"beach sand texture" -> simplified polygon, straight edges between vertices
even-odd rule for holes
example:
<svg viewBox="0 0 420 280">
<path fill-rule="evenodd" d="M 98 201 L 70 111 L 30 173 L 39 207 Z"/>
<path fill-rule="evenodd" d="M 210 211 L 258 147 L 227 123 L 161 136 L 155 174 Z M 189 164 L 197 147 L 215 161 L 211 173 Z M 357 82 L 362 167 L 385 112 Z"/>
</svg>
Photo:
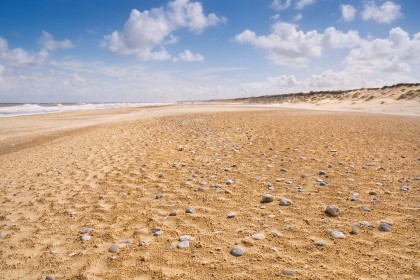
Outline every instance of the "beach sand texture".
<svg viewBox="0 0 420 280">
<path fill-rule="evenodd" d="M 414 279 L 420 275 L 419 214 L 420 140 L 420 119 L 416 117 L 278 109 L 270 109 L 265 111 L 204 113 L 167 116 L 138 120 L 132 119 L 75 130 L 11 151 L 4 150 L 0 158 L 0 279 L 44 279 L 48 275 L 54 275 L 56 279 L 273 279 L 285 277 L 297 279 Z M 336 205 L 341 213 L 336 217 L 328 215 L 324 211 L 328 205 Z M 236 246 L 245 250 L 242 256 L 234 257 L 230 250 Z M 336 230 L 344 233 L 345 239 L 331 238 L 330 232 Z M 390 226 L 390 232 L 379 231 L 380 221 L 385 221 Z M 272 194 L 273 202 L 261 203 L 264 194 Z M 180 243 L 179 238 L 189 234 L 193 240 Z M 291 201 L 290 205 L 279 205 L 281 197 Z"/>
</svg>

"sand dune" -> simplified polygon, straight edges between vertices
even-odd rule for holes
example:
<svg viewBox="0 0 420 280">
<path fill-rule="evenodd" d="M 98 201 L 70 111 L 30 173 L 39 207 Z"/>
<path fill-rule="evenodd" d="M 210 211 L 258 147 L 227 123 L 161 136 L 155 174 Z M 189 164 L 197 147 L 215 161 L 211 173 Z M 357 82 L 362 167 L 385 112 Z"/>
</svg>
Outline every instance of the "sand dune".
<svg viewBox="0 0 420 280">
<path fill-rule="evenodd" d="M 420 84 L 399 84 L 392 86 L 387 86 L 380 88 L 366 88 L 342 91 L 324 91 L 304 93 L 286 94 L 233 99 L 227 100 L 223 102 L 243 103 L 248 104 L 271 104 L 278 107 L 336 111 L 352 111 L 389 114 L 402 115 L 420 115 Z"/>
<path fill-rule="evenodd" d="M 4 150 L 0 158 L 1 175 L 0 180 L 0 279 L 44 279 L 48 274 L 58 279 L 273 279 L 287 277 L 295 279 L 415 279 L 420 273 L 418 231 L 420 121 L 418 117 L 392 116 L 370 114 L 263 108 L 223 107 L 198 105 L 150 110 L 148 116 L 143 109 L 113 112 L 72 113 L 8 119 L 20 125 L 22 131 L 11 131 L 12 137 L 1 136 L 6 146 L 20 138 L 23 143 L 34 136 L 44 140 L 16 149 Z M 24 127 L 27 120 L 48 130 L 55 121 L 60 128 L 38 135 Z M 327 205 L 339 206 L 340 215 L 335 218 L 324 213 Z M 245 252 L 237 258 L 231 254 L 232 247 L 241 247 Z M 345 239 L 331 238 L 330 233 L 335 230 L 345 233 Z M 378 230 L 382 220 L 392 229 L 388 233 Z M 65 127 L 64 122 L 69 124 L 77 117 L 83 125 Z M 261 203 L 264 194 L 272 194 L 273 202 Z M 184 235 L 190 235 L 193 240 L 182 243 L 178 240 Z M 291 200 L 290 206 L 278 205 L 281 198 Z M 228 212 L 235 212 L 234 217 L 228 218 Z M 350 234 L 353 227 L 359 234 Z"/>
</svg>

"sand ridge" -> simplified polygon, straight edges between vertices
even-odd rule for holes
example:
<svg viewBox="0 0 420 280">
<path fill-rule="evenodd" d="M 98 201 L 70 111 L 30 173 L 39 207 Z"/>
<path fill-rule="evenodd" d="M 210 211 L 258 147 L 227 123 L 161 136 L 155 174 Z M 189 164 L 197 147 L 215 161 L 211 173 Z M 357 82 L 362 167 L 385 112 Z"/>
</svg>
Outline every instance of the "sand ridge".
<svg viewBox="0 0 420 280">
<path fill-rule="evenodd" d="M 0 279 L 43 279 L 50 274 L 62 279 L 274 279 L 289 271 L 297 279 L 374 279 L 388 278 L 411 279 L 420 274 L 418 237 L 419 167 L 419 149 L 420 123 L 417 117 L 289 110 L 276 109 L 252 112 L 213 112 L 177 115 L 107 124 L 41 143 L 36 146 L 0 156 L 1 176 L 0 232 L 6 234 L 0 241 Z M 330 217 L 324 213 L 326 205 L 336 204 L 342 210 L 339 217 Z M 181 235 L 190 235 L 194 238 L 185 249 L 176 249 Z M 230 251 L 235 245 L 244 248 L 245 254 L 239 257 L 231 256 Z M 377 228 L 383 219 L 391 224 L 391 232 L 381 232 Z M 342 231 L 347 237 L 341 240 L 330 238 L 330 232 L 334 230 Z M 260 203 L 265 192 L 274 195 L 273 203 Z M 350 235 L 353 223 L 359 223 L 360 234 Z M 279 206 L 280 197 L 292 201 L 291 206 Z M 107 252 L 112 244 L 119 244 L 117 253 Z M 328 185 L 322 187 L 316 179 L 328 180 Z M 93 228 L 92 233 L 80 234 L 83 228 Z M 350 200 L 355 193 L 359 193 L 360 201 Z M 264 235 L 261 240 L 251 239 L 254 234 Z M 189 207 L 196 209 L 192 215 L 184 211 Z M 159 236 L 152 235 L 157 228 L 164 233 Z M 231 210 L 237 214 L 234 218 L 226 217 Z M 79 238 L 90 235 L 90 240 L 83 242 Z M 320 242 L 326 242 L 326 247 L 316 246 Z M 319 175 L 323 169 L 328 175 Z"/>
</svg>

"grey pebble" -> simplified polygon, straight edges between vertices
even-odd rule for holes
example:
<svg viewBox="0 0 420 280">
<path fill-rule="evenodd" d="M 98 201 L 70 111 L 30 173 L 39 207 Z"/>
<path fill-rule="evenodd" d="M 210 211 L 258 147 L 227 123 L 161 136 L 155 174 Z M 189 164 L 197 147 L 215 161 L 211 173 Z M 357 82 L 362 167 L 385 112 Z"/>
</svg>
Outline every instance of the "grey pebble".
<svg viewBox="0 0 420 280">
<path fill-rule="evenodd" d="M 316 247 L 321 248 L 322 247 L 326 247 L 327 246 L 326 242 L 322 241 L 319 241 L 315 243 Z"/>
<path fill-rule="evenodd" d="M 200 187 L 197 188 L 197 192 L 203 192 L 206 190 L 204 188 L 200 186 Z"/>
<path fill-rule="evenodd" d="M 345 237 L 345 234 L 340 231 L 336 230 L 330 232 L 330 236 L 337 239 L 345 239 L 346 235 Z"/>
<path fill-rule="evenodd" d="M 177 246 L 177 248 L 182 249 L 189 248 L 189 241 L 181 241 Z"/>
<path fill-rule="evenodd" d="M 193 241 L 194 239 L 195 238 L 190 235 L 183 235 L 179 237 L 179 241 Z"/>
<path fill-rule="evenodd" d="M 374 198 L 373 197 L 372 202 L 377 203 L 379 203 L 381 200 L 378 198 Z"/>
<path fill-rule="evenodd" d="M 47 275 L 45 279 L 46 280 L 53 280 L 56 278 L 52 275 Z"/>
<path fill-rule="evenodd" d="M 194 207 L 188 207 L 188 209 L 187 207 L 185 212 L 190 214 L 194 214 L 196 211 Z"/>
<path fill-rule="evenodd" d="M 286 172 L 289 171 L 285 168 L 281 168 L 280 171 L 282 172 Z"/>
<path fill-rule="evenodd" d="M 228 218 L 234 218 L 236 215 L 236 213 L 232 211 L 233 212 L 229 212 L 227 215 Z"/>
<path fill-rule="evenodd" d="M 273 195 L 269 194 L 264 194 L 262 198 L 261 202 L 264 203 L 272 202 L 273 200 Z"/>
<path fill-rule="evenodd" d="M 373 226 L 367 221 L 363 221 L 362 224 L 367 228 L 370 230 L 374 229 L 373 228 Z"/>
<path fill-rule="evenodd" d="M 172 210 L 169 214 L 169 216 L 176 216 L 177 215 L 177 211 L 176 210 Z"/>
<path fill-rule="evenodd" d="M 254 240 L 261 240 L 265 238 L 265 235 L 261 233 L 256 233 L 254 234 L 250 237 Z"/>
<path fill-rule="evenodd" d="M 405 192 L 409 191 L 409 187 L 407 186 L 402 186 L 400 189 L 401 192 Z"/>
<path fill-rule="evenodd" d="M 108 252 L 113 253 L 114 253 L 118 252 L 119 248 L 120 247 L 116 244 L 111 245 L 108 249 Z"/>
<path fill-rule="evenodd" d="M 152 231 L 153 236 L 159 236 L 163 234 L 163 231 L 160 229 L 158 228 L 154 228 L 150 231 Z"/>
<path fill-rule="evenodd" d="M 84 242 L 84 241 L 88 241 L 91 240 L 92 236 L 88 235 L 83 235 L 85 236 L 81 236 L 80 239 L 80 240 Z"/>
<path fill-rule="evenodd" d="M 371 167 L 369 166 L 373 166 L 375 165 L 371 162 L 369 162 L 365 164 L 367 165 L 365 166 Z"/>
<path fill-rule="evenodd" d="M 383 189 L 384 194 L 391 194 L 391 191 L 388 189 Z"/>
<path fill-rule="evenodd" d="M 361 208 L 365 211 L 369 212 L 370 210 L 368 206 L 364 206 Z"/>
<path fill-rule="evenodd" d="M 81 230 L 80 233 L 82 234 L 89 233 L 93 231 L 93 228 L 85 228 Z"/>
<path fill-rule="evenodd" d="M 358 193 L 353 193 L 351 199 L 351 201 L 359 201 L 360 200 L 359 195 Z"/>
<path fill-rule="evenodd" d="M 379 229 L 379 231 L 384 232 L 389 232 L 391 231 L 391 227 L 390 224 L 389 224 L 385 222 L 380 222 Z"/>
<path fill-rule="evenodd" d="M 325 213 L 329 215 L 329 216 L 336 217 L 340 215 L 340 211 L 338 207 L 334 205 L 328 205 L 326 208 Z"/>
<path fill-rule="evenodd" d="M 333 165 L 332 164 L 328 164 L 327 167 L 328 168 L 333 168 Z"/>
<path fill-rule="evenodd" d="M 156 195 L 155 198 L 158 199 L 159 199 L 163 198 L 164 194 L 160 193 Z"/>
<path fill-rule="evenodd" d="M 227 185 L 232 185 L 234 183 L 232 179 L 228 179 L 226 182 Z"/>
<path fill-rule="evenodd" d="M 351 232 L 350 233 L 354 235 L 356 235 L 360 233 L 359 227 L 357 225 L 353 225 L 352 228 Z"/>
<path fill-rule="evenodd" d="M 326 171 L 320 170 L 319 173 L 319 175 L 323 176 L 327 176 L 328 175 Z"/>
<path fill-rule="evenodd" d="M 280 198 L 280 203 L 279 201 L 280 206 L 290 206 L 292 202 L 289 200 L 284 198 Z"/>
<path fill-rule="evenodd" d="M 133 239 L 125 239 L 127 240 L 123 240 L 119 243 L 122 244 L 132 244 L 133 243 Z"/>
<path fill-rule="evenodd" d="M 245 250 L 239 247 L 236 246 L 232 248 L 230 252 L 232 255 L 238 257 L 244 255 L 245 251 Z"/>
<path fill-rule="evenodd" d="M 280 272 L 285 276 L 294 276 L 294 271 L 288 269 L 284 269 Z"/>
</svg>

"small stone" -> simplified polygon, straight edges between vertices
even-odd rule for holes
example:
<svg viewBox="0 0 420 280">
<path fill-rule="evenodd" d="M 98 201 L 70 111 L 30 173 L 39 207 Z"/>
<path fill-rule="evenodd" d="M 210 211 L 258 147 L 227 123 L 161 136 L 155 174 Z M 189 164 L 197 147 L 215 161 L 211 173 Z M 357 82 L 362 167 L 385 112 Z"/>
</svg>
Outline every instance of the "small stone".
<svg viewBox="0 0 420 280">
<path fill-rule="evenodd" d="M 179 237 L 179 241 L 193 241 L 194 239 L 195 238 L 189 235 L 183 235 Z"/>
<path fill-rule="evenodd" d="M 319 173 L 319 175 L 323 176 L 327 176 L 327 172 L 322 170 L 320 170 Z"/>
<path fill-rule="evenodd" d="M 189 241 L 181 241 L 177 246 L 178 249 L 182 249 L 189 248 Z"/>
<path fill-rule="evenodd" d="M 152 231 L 153 236 L 159 236 L 163 234 L 163 231 L 161 229 L 157 228 L 153 228 Z"/>
<path fill-rule="evenodd" d="M 353 225 L 352 228 L 352 230 L 350 232 L 351 234 L 356 235 L 360 233 L 359 227 L 357 225 Z"/>
<path fill-rule="evenodd" d="M 257 234 L 254 234 L 250 237 L 254 240 L 261 240 L 265 238 L 265 235 L 260 233 L 255 233 Z"/>
<path fill-rule="evenodd" d="M 288 170 L 286 168 L 282 168 L 281 167 L 280 172 L 287 172 Z"/>
<path fill-rule="evenodd" d="M 203 192 L 206 190 L 204 188 L 200 186 L 200 187 L 197 188 L 197 192 Z"/>
<path fill-rule="evenodd" d="M 155 198 L 158 199 L 159 199 L 163 198 L 164 194 L 160 193 L 156 195 Z"/>
<path fill-rule="evenodd" d="M 330 232 L 330 236 L 337 239 L 345 239 L 346 235 L 345 237 L 345 234 L 340 231 L 335 230 Z"/>
<path fill-rule="evenodd" d="M 166 176 L 162 173 L 161 172 L 158 176 L 158 178 L 164 178 Z"/>
<path fill-rule="evenodd" d="M 280 272 L 285 276 L 294 276 L 294 272 L 288 269 L 284 269 Z"/>
<path fill-rule="evenodd" d="M 108 252 L 113 253 L 117 253 L 119 249 L 119 246 L 116 244 L 111 245 L 108 249 Z"/>
<path fill-rule="evenodd" d="M 333 168 L 333 165 L 332 164 L 328 164 L 327 167 L 328 168 Z"/>
<path fill-rule="evenodd" d="M 409 187 L 407 186 L 402 186 L 400 189 L 401 192 L 405 192 L 409 191 Z"/>
<path fill-rule="evenodd" d="M 234 218 L 236 215 L 236 213 L 232 211 L 233 212 L 229 212 L 227 215 L 227 218 Z"/>
<path fill-rule="evenodd" d="M 329 216 L 336 217 L 340 215 L 340 211 L 338 207 L 334 205 L 328 205 L 326 208 L 325 213 L 329 215 Z"/>
<path fill-rule="evenodd" d="M 226 185 L 232 185 L 234 183 L 232 179 L 228 179 L 226 182 Z"/>
<path fill-rule="evenodd" d="M 45 279 L 46 280 L 53 280 L 56 278 L 52 275 L 47 275 Z"/>
<path fill-rule="evenodd" d="M 391 231 L 391 227 L 390 224 L 389 224 L 385 222 L 380 222 L 379 229 L 379 231 L 384 232 L 389 232 Z"/>
<path fill-rule="evenodd" d="M 373 166 L 375 165 L 371 162 L 369 162 L 365 164 L 367 165 L 365 166 L 371 167 L 369 166 Z"/>
<path fill-rule="evenodd" d="M 292 202 L 289 200 L 284 198 L 280 198 L 280 203 L 279 201 L 280 206 L 290 206 Z"/>
<path fill-rule="evenodd" d="M 125 239 L 127 240 L 123 240 L 119 243 L 122 244 L 132 244 L 133 243 L 133 239 Z"/>
<path fill-rule="evenodd" d="M 391 191 L 388 189 L 383 189 L 384 194 L 391 194 Z"/>
<path fill-rule="evenodd" d="M 378 198 L 374 198 L 373 197 L 372 202 L 377 203 L 381 202 L 380 201 L 380 199 Z"/>
<path fill-rule="evenodd" d="M 244 255 L 245 251 L 245 250 L 239 247 L 236 246 L 232 248 L 230 252 L 233 256 L 238 257 Z"/>
<path fill-rule="evenodd" d="M 264 194 L 262 198 L 261 202 L 264 203 L 272 202 L 273 200 L 273 195 L 269 194 Z"/>
<path fill-rule="evenodd" d="M 375 185 L 378 186 L 382 186 L 382 183 L 378 182 L 376 182 Z"/>
<path fill-rule="evenodd" d="M 85 236 L 81 236 L 80 239 L 82 242 L 88 241 L 91 240 L 92 236 L 88 235 L 83 235 Z"/>
<path fill-rule="evenodd" d="M 367 228 L 370 230 L 374 229 L 373 228 L 373 226 L 367 221 L 363 221 L 362 224 Z"/>
<path fill-rule="evenodd" d="M 358 193 L 353 193 L 351 199 L 351 201 L 359 201 L 360 200 L 359 195 Z"/>
<path fill-rule="evenodd" d="M 326 247 L 327 246 L 326 242 L 322 241 L 317 241 L 315 244 L 317 248 Z"/>
<path fill-rule="evenodd" d="M 361 208 L 365 211 L 369 212 L 370 210 L 368 206 L 364 206 Z"/>
<path fill-rule="evenodd" d="M 176 210 L 172 210 L 169 214 L 169 216 L 176 216 L 177 215 L 177 211 Z"/>
<path fill-rule="evenodd" d="M 370 192 L 369 190 L 369 195 L 377 195 L 377 192 L 375 190 L 371 190 Z"/>
<path fill-rule="evenodd" d="M 279 236 L 280 236 L 280 232 L 276 230 L 273 230 L 272 229 L 271 234 L 276 237 Z"/>
<path fill-rule="evenodd" d="M 93 231 L 93 228 L 85 228 L 81 230 L 80 233 L 83 234 L 89 233 Z"/>
<path fill-rule="evenodd" d="M 196 211 L 194 207 L 188 207 L 188 209 L 187 207 L 185 212 L 190 214 L 194 214 Z"/>
</svg>

